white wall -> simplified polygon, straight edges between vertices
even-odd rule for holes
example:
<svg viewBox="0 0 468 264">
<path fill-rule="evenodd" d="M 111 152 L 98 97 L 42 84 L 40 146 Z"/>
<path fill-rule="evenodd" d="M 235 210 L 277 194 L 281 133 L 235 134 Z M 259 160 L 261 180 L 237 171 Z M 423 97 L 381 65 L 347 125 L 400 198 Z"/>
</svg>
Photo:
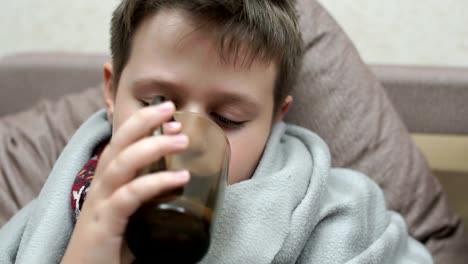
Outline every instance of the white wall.
<svg viewBox="0 0 468 264">
<path fill-rule="evenodd" d="M 367 62 L 383 63 L 450 65 L 461 65 L 468 66 L 468 0 L 320 0 L 324 5 L 336 18 L 348 33 Z M 16 52 L 39 50 L 98 52 L 108 52 L 109 24 L 111 13 L 119 0 L 80 0 L 76 1 L 58 0 L 17 0 L 3 1 L 0 16 L 0 56 Z"/>
<path fill-rule="evenodd" d="M 408 64 L 455 65 L 468 66 L 468 0 L 321 0 L 320 2 L 332 13 L 352 39 L 366 62 L 376 62 Z"/>
<path fill-rule="evenodd" d="M 108 52 L 110 16 L 112 12 L 119 0 L 7 0 L 1 0 L 0 17 L 0 56 L 11 53 L 26 51 L 47 51 L 51 50 L 58 51 Z"/>
</svg>

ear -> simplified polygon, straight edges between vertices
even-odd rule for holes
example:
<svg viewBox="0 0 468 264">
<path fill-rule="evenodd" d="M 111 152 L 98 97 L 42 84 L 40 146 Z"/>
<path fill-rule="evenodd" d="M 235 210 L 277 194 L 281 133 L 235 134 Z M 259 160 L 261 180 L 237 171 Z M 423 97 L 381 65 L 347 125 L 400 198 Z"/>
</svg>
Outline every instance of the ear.
<svg viewBox="0 0 468 264">
<path fill-rule="evenodd" d="M 104 72 L 103 70 L 104 76 L 104 95 L 105 105 L 107 112 L 107 117 L 110 123 L 111 122 L 112 122 L 114 113 L 116 94 L 115 95 L 116 90 L 114 86 L 113 79 L 114 75 L 113 71 L 113 67 L 112 63 L 108 62 L 109 63 L 104 64 Z"/>
<path fill-rule="evenodd" d="M 283 102 L 277 117 L 277 122 L 281 122 L 284 118 L 287 113 L 291 107 L 293 102 L 293 97 L 290 95 L 288 95 Z"/>
</svg>

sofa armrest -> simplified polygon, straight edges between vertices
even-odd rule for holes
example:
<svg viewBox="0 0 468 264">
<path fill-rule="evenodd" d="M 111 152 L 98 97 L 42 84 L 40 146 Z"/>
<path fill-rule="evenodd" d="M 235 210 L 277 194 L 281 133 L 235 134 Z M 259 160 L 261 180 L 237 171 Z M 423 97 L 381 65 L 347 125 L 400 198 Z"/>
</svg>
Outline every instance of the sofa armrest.
<svg viewBox="0 0 468 264">
<path fill-rule="evenodd" d="M 371 69 L 383 85 L 387 93 L 399 114 L 410 132 L 415 133 L 448 134 L 463 134 L 468 135 L 468 68 L 442 67 L 401 66 L 377 65 L 371 65 Z"/>
<path fill-rule="evenodd" d="M 98 54 L 93 55 L 74 53 L 24 53 L 0 58 L 0 116 L 20 111 L 25 109 L 42 99 L 56 99 L 63 95 L 80 91 L 85 89 L 102 81 L 103 64 L 109 60 L 109 56 Z"/>
</svg>

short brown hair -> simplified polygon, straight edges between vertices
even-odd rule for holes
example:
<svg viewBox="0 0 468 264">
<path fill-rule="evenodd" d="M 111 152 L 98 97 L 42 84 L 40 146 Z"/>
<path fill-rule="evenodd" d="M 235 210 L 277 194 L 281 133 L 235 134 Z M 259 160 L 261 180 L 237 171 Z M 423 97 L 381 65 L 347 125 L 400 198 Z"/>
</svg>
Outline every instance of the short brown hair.
<svg viewBox="0 0 468 264">
<path fill-rule="evenodd" d="M 295 9 L 294 0 L 123 0 L 114 12 L 111 24 L 111 50 L 114 67 L 114 83 L 117 88 L 122 72 L 130 56 L 133 35 L 139 25 L 148 15 L 152 15 L 162 9 L 176 9 L 184 11 L 194 18 L 205 23 L 209 23 L 210 29 L 214 29 L 219 38 L 220 55 L 224 58 L 223 54 L 229 54 L 227 58 L 237 60 L 240 47 L 246 44 L 248 51 L 246 57 L 241 59 L 242 63 L 249 62 L 259 59 L 268 62 L 272 61 L 278 64 L 278 73 L 276 79 L 274 99 L 276 108 L 294 86 L 302 61 L 303 47 Z"/>
</svg>

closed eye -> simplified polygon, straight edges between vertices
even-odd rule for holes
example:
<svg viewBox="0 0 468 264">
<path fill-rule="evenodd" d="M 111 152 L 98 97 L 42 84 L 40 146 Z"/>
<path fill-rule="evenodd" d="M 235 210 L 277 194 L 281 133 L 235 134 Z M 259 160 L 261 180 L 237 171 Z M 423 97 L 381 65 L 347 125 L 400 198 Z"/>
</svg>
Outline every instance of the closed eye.
<svg viewBox="0 0 468 264">
<path fill-rule="evenodd" d="M 210 114 L 214 120 L 218 125 L 224 129 L 232 130 L 241 128 L 246 122 L 247 121 L 235 121 L 227 118 L 217 113 L 214 112 Z"/>
</svg>

